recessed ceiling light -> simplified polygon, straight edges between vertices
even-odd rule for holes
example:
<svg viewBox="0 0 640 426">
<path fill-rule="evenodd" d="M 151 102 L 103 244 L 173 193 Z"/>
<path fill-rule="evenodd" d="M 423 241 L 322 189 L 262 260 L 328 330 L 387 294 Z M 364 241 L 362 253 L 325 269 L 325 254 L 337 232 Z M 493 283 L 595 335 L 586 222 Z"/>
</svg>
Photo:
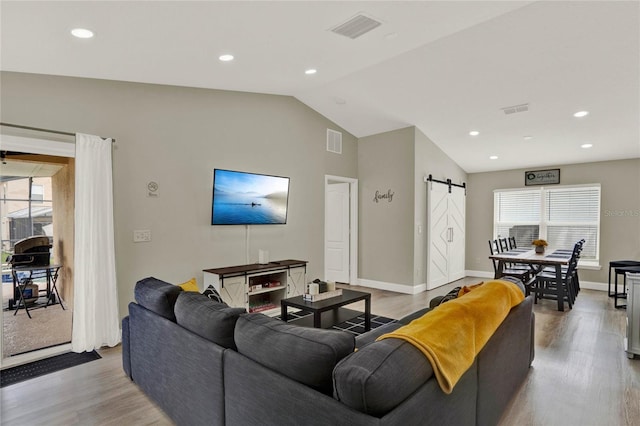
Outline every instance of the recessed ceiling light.
<svg viewBox="0 0 640 426">
<path fill-rule="evenodd" d="M 473 130 L 474 131 L 470 131 L 469 134 L 471 136 L 475 136 L 479 135 L 479 131 Z"/>
<path fill-rule="evenodd" d="M 306 71 L 305 69 L 305 74 L 309 75 L 316 74 L 317 72 L 317 70 L 315 69 L 307 69 Z"/>
<path fill-rule="evenodd" d="M 494 160 L 498 159 L 499 157 L 495 155 L 493 155 L 489 157 L 489 159 Z"/>
<path fill-rule="evenodd" d="M 82 28 L 76 28 L 72 30 L 71 29 L 71 34 L 76 37 L 79 38 L 92 38 L 95 34 L 90 30 Z"/>
<path fill-rule="evenodd" d="M 583 117 L 589 114 L 589 112 L 587 111 L 580 111 L 573 114 L 573 116 L 578 118 Z"/>
<path fill-rule="evenodd" d="M 533 139 L 533 137 L 531 136 L 524 136 L 524 140 L 528 140 L 526 141 Z"/>
<path fill-rule="evenodd" d="M 590 148 L 594 145 L 590 143 L 586 143 L 581 145 L 581 148 L 586 149 Z"/>
<path fill-rule="evenodd" d="M 230 54 L 224 54 L 220 56 L 219 55 L 219 60 L 225 62 L 232 61 L 234 58 L 234 56 Z"/>
</svg>

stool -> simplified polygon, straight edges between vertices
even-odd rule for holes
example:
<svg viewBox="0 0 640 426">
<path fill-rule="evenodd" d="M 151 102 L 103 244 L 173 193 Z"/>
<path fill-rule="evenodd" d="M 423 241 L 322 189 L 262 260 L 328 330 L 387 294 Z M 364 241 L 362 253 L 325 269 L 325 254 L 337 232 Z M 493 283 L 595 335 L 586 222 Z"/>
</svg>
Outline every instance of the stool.
<svg viewBox="0 0 640 426">
<path fill-rule="evenodd" d="M 630 266 L 640 266 L 640 261 L 628 260 L 622 260 L 618 261 L 611 261 L 609 264 L 608 288 L 608 297 L 614 297 L 617 292 L 617 285 L 614 290 L 612 293 L 611 286 L 611 273 L 612 269 Z M 616 279 L 617 281 L 617 276 Z"/>
<path fill-rule="evenodd" d="M 626 294 L 626 273 L 629 272 L 636 273 L 640 273 L 640 265 L 636 266 L 629 266 L 614 268 L 615 274 L 615 283 L 614 304 L 615 308 L 626 308 L 626 304 L 624 305 L 618 305 L 618 299 L 621 298 L 626 299 L 627 295 Z M 617 290 L 618 282 L 618 277 L 619 273 L 623 275 L 623 292 L 618 294 Z"/>
</svg>

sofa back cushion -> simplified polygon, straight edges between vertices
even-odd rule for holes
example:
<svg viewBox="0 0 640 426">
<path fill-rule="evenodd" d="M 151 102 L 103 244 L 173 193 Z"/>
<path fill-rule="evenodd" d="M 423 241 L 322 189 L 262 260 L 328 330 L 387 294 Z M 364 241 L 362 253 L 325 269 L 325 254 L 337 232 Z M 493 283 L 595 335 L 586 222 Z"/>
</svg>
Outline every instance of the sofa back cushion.
<svg viewBox="0 0 640 426">
<path fill-rule="evenodd" d="M 365 346 L 342 360 L 335 368 L 333 373 L 334 387 L 334 397 L 346 405 L 356 410 L 375 416 L 380 417 L 389 412 L 412 394 L 433 376 L 432 366 L 425 356 L 415 347 L 409 343 L 399 339 L 391 338 L 375 342 Z"/>
<path fill-rule="evenodd" d="M 174 312 L 174 306 L 178 296 L 182 292 L 181 288 L 153 277 L 148 277 L 137 282 L 134 289 L 134 296 L 137 303 L 147 309 L 163 317 L 175 322 L 176 318 Z"/>
<path fill-rule="evenodd" d="M 239 353 L 268 368 L 329 395 L 332 393 L 332 371 L 337 363 L 343 358 L 353 352 L 355 345 L 355 340 L 352 334 L 336 330 L 329 330 L 301 327 L 259 314 L 244 314 L 238 319 L 235 330 L 235 342 Z"/>
<path fill-rule="evenodd" d="M 210 299 L 205 295 L 195 292 L 182 292 L 178 297 L 175 306 L 175 314 L 177 323 L 181 326 L 204 338 L 213 342 L 225 348 L 231 348 L 235 350 L 236 346 L 234 342 L 234 329 L 239 315 L 246 312 L 244 308 L 232 308 L 223 303 L 219 303 Z"/>
</svg>

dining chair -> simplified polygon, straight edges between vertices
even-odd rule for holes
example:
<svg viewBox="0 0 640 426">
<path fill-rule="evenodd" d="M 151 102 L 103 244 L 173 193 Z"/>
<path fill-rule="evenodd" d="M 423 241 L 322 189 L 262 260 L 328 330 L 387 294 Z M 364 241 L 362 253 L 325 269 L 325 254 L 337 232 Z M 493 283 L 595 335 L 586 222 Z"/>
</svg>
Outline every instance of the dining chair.
<svg viewBox="0 0 640 426">
<path fill-rule="evenodd" d="M 510 250 L 516 249 L 517 247 L 517 245 L 515 237 L 508 237 L 509 249 Z"/>
<path fill-rule="evenodd" d="M 499 241 L 500 252 L 504 252 L 509 251 L 509 247 L 507 238 L 501 238 L 497 241 Z"/>
<path fill-rule="evenodd" d="M 578 289 L 577 286 L 577 276 L 576 272 L 577 262 L 577 256 L 574 250 L 569 261 L 566 272 L 561 273 L 561 285 L 558 286 L 555 269 L 550 273 L 547 268 L 535 276 L 535 281 L 530 292 L 535 293 L 534 303 L 541 299 L 557 300 L 561 297 L 568 305 L 571 309 L 575 301 Z"/>
<path fill-rule="evenodd" d="M 521 268 L 512 268 L 508 263 L 503 270 L 502 273 L 503 276 L 509 276 L 514 277 L 520 279 L 525 285 L 530 281 L 531 277 L 531 271 L 529 267 L 520 269 Z M 496 240 L 489 240 L 489 244 L 490 250 L 491 255 L 498 254 L 500 253 L 499 248 L 499 242 Z M 494 270 L 494 277 L 498 277 L 498 260 L 492 259 L 492 262 Z"/>
<path fill-rule="evenodd" d="M 575 294 L 576 298 L 580 290 L 580 286 L 578 272 L 577 264 L 580 258 L 580 255 L 583 250 L 584 244 L 586 241 L 585 239 L 581 239 L 575 243 L 573 249 L 567 250 L 557 250 L 553 253 L 562 252 L 571 252 L 571 258 L 575 260 L 576 265 L 575 265 L 573 286 L 575 290 Z M 555 274 L 555 267 L 545 267 L 542 272 Z M 561 268 L 563 275 L 566 274 L 569 266 L 563 265 Z"/>
<path fill-rule="evenodd" d="M 498 244 L 500 249 L 500 252 L 503 253 L 515 248 L 515 237 L 509 237 L 509 238 L 502 238 L 498 240 Z M 529 278 L 531 267 L 527 265 L 510 262 L 507 265 L 508 268 L 512 270 L 520 270 L 528 272 L 527 278 Z M 511 238 L 513 238 L 513 245 L 511 241 Z"/>
</svg>

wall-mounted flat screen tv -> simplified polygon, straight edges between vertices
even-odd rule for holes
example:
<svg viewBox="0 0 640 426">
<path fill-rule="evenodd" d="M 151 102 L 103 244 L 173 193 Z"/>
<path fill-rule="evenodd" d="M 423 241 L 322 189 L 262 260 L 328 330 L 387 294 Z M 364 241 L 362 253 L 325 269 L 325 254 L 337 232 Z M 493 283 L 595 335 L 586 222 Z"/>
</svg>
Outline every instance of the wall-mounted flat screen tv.
<svg viewBox="0 0 640 426">
<path fill-rule="evenodd" d="M 211 225 L 245 225 L 268 224 L 286 224 L 287 216 L 289 181 L 289 177 L 283 177 L 252 173 L 219 169 L 215 169 L 214 172 Z"/>
</svg>

